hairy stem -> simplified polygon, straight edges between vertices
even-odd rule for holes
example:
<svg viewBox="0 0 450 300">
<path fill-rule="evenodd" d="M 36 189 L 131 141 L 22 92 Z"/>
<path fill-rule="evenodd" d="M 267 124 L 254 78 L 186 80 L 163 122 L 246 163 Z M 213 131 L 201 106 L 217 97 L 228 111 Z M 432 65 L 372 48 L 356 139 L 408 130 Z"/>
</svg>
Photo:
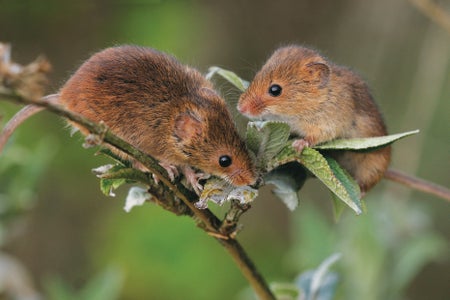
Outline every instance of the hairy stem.
<svg viewBox="0 0 450 300">
<path fill-rule="evenodd" d="M 187 213 L 200 222 L 199 226 L 214 237 L 228 252 L 232 257 L 244 276 L 253 288 L 259 299 L 275 299 L 275 298 L 269 287 L 239 242 L 230 235 L 225 240 L 221 231 L 221 222 L 209 209 L 198 209 L 193 203 L 198 200 L 198 196 L 179 183 L 174 183 L 169 180 L 166 172 L 155 160 L 116 136 L 107 129 L 104 124 L 97 124 L 76 113 L 66 110 L 61 106 L 53 102 L 38 100 L 28 99 L 11 91 L 0 89 L 0 98 L 20 103 L 36 105 L 44 108 L 58 115 L 66 118 L 82 126 L 87 129 L 93 134 L 99 136 L 101 141 L 110 145 L 118 149 L 131 156 L 140 162 L 159 178 L 162 184 L 170 190 L 170 194 L 153 185 L 149 181 L 150 187 L 149 192 L 154 192 L 158 200 L 163 201 L 162 197 L 174 195 L 173 197 L 180 199 L 189 209 L 193 213 Z"/>
</svg>

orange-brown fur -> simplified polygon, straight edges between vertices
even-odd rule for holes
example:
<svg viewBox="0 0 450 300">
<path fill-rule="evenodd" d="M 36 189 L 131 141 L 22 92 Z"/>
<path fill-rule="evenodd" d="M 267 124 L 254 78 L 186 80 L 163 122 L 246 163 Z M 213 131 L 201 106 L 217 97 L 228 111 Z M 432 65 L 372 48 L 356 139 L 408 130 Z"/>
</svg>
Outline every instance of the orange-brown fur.
<svg viewBox="0 0 450 300">
<path fill-rule="evenodd" d="M 256 177 L 251 160 L 244 143 L 239 136 L 225 102 L 213 89 L 212 85 L 195 69 L 181 64 L 171 56 L 153 49 L 134 46 L 120 46 L 106 49 L 94 55 L 82 65 L 60 90 L 59 102 L 72 111 L 79 113 L 95 122 L 102 121 L 117 135 L 142 151 L 166 164 L 174 165 L 179 167 L 192 166 L 203 171 L 226 179 L 234 185 L 246 185 L 254 183 Z M 218 158 L 223 155 L 232 157 L 232 164 L 227 167 L 220 167 Z"/>
<path fill-rule="evenodd" d="M 386 127 L 378 108 L 370 94 L 368 86 L 357 74 L 345 67 L 336 65 L 328 61 L 315 50 L 299 46 L 288 46 L 276 50 L 255 77 L 248 89 L 241 97 L 238 104 L 240 112 L 250 117 L 284 121 L 290 124 L 293 134 L 303 139 L 311 146 L 338 138 L 349 138 L 383 136 L 387 134 Z M 370 152 L 337 151 L 332 154 L 337 160 L 357 181 L 363 192 L 367 191 L 381 179 L 390 162 L 390 146 Z M 282 87 L 281 95 L 275 97 L 269 94 L 269 87 L 275 83 Z"/>
</svg>

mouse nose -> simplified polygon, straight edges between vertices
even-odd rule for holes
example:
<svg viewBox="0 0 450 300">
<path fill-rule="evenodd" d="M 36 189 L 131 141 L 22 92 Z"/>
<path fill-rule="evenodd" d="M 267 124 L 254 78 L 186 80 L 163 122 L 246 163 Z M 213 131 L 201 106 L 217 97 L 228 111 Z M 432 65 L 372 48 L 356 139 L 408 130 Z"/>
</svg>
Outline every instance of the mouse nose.
<svg viewBox="0 0 450 300">
<path fill-rule="evenodd" d="M 259 97 L 247 97 L 243 98 L 241 97 L 237 107 L 238 111 L 243 114 L 250 117 L 254 117 L 257 116 L 262 113 L 264 107 L 262 99 Z"/>
<path fill-rule="evenodd" d="M 248 106 L 247 106 L 244 104 L 238 103 L 238 104 L 237 108 L 240 113 L 245 114 L 246 114 L 248 110 Z"/>
</svg>

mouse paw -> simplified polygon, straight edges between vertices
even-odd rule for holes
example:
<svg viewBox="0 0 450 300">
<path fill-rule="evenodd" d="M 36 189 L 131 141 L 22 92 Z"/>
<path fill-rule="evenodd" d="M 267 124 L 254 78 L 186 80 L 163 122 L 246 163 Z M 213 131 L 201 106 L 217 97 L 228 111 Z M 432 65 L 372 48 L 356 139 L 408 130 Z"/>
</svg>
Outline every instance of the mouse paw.
<svg viewBox="0 0 450 300">
<path fill-rule="evenodd" d="M 199 182 L 199 180 L 209 178 L 209 175 L 202 173 L 201 172 L 197 173 L 191 168 L 187 166 L 188 167 L 183 167 L 182 171 L 186 178 L 188 185 L 191 185 L 197 195 L 201 195 L 202 189 L 203 191 L 203 187 Z"/>
<path fill-rule="evenodd" d="M 310 143 L 304 139 L 297 139 L 292 143 L 292 147 L 300 153 L 301 153 L 304 148 L 305 147 L 309 147 L 310 145 Z"/>
<path fill-rule="evenodd" d="M 177 176 L 178 178 L 179 173 L 177 167 L 168 163 L 162 162 L 158 163 L 167 171 L 169 178 L 172 182 L 174 181 Z"/>
</svg>

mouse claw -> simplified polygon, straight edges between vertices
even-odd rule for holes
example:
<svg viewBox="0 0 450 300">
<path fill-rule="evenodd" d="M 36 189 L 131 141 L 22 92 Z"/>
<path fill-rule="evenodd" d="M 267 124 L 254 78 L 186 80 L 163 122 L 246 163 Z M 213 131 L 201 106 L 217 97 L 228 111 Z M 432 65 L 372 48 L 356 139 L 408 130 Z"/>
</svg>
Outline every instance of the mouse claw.
<svg viewBox="0 0 450 300">
<path fill-rule="evenodd" d="M 191 168 L 187 166 L 188 167 L 183 167 L 182 171 L 186 178 L 188 185 L 191 185 L 197 195 L 201 195 L 202 191 L 203 191 L 203 187 L 199 182 L 200 179 L 204 179 L 209 178 L 209 175 L 202 173 L 197 173 Z"/>
<path fill-rule="evenodd" d="M 292 143 L 292 147 L 297 151 L 300 153 L 302 152 L 305 147 L 309 147 L 310 145 L 310 143 L 304 139 L 297 139 Z"/>
<path fill-rule="evenodd" d="M 174 181 L 177 176 L 178 178 L 179 173 L 177 167 L 173 165 L 163 162 L 158 163 L 167 171 L 169 178 L 172 182 Z M 156 180 L 154 175 L 154 177 L 155 181 L 159 181 L 157 179 Z"/>
</svg>

